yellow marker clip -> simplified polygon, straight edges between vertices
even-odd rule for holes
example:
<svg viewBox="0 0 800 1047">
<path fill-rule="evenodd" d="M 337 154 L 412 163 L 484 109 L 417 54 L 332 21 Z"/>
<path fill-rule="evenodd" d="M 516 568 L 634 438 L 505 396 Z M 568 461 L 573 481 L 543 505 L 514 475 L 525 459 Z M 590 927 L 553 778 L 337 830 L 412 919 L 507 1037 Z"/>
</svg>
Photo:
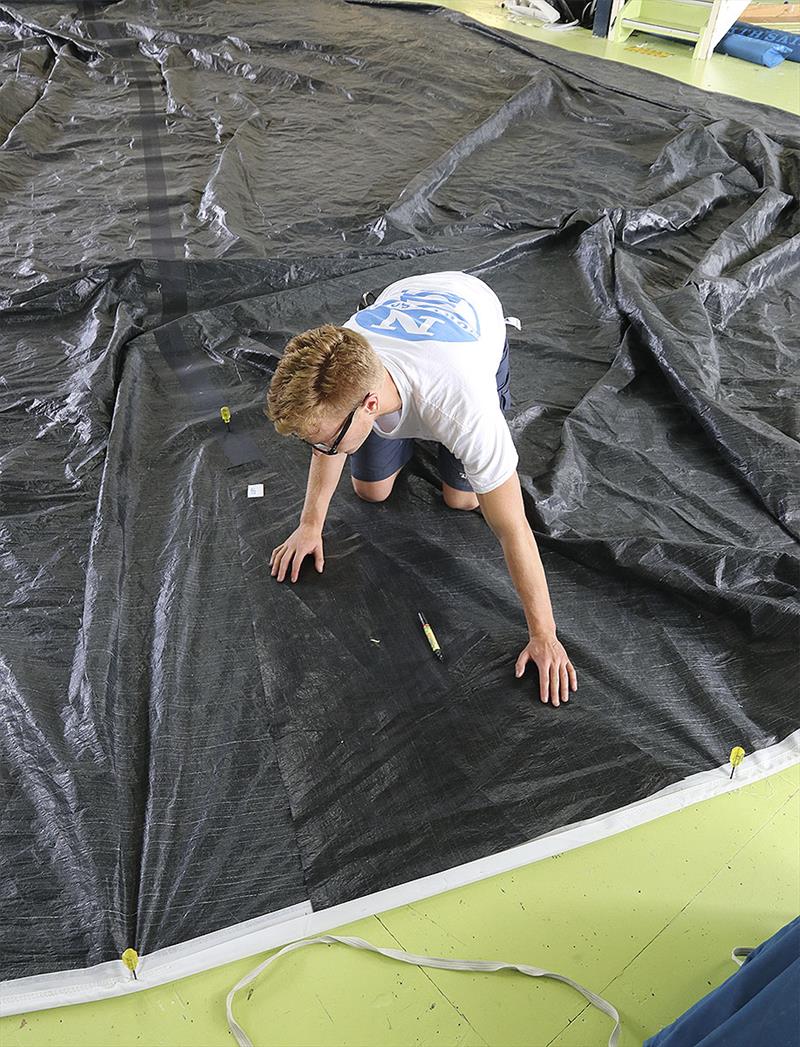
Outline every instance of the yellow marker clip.
<svg viewBox="0 0 800 1047">
<path fill-rule="evenodd" d="M 138 953 L 132 948 L 128 948 L 121 954 L 121 960 L 126 968 L 130 970 L 135 980 L 137 979 L 136 972 L 136 968 L 138 967 L 139 959 Z"/>
<path fill-rule="evenodd" d="M 231 412 L 229 406 L 223 406 L 220 410 L 220 415 L 223 422 L 226 426 L 229 426 L 231 419 Z"/>
<path fill-rule="evenodd" d="M 731 775 L 730 778 L 732 779 L 736 768 L 741 764 L 745 756 L 745 750 L 738 746 L 733 748 L 730 754 L 729 761 L 732 767 Z"/>
</svg>

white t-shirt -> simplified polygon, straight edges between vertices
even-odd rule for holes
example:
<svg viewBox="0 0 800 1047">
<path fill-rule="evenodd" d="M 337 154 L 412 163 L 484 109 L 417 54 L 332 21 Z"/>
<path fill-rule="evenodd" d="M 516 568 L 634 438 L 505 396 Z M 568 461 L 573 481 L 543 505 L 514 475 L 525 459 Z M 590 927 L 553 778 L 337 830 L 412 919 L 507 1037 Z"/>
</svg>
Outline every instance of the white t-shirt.
<svg viewBox="0 0 800 1047">
<path fill-rule="evenodd" d="M 373 426 L 378 435 L 390 439 L 415 438 L 433 440 L 445 445 L 462 464 L 467 478 L 476 493 L 487 494 L 508 479 L 518 466 L 518 456 L 498 399 L 496 375 L 507 336 L 501 302 L 482 280 L 462 272 L 441 272 L 403 279 L 388 286 L 372 305 L 357 312 L 343 325 L 365 336 L 395 382 L 403 405 L 400 411 L 380 418 Z"/>
</svg>

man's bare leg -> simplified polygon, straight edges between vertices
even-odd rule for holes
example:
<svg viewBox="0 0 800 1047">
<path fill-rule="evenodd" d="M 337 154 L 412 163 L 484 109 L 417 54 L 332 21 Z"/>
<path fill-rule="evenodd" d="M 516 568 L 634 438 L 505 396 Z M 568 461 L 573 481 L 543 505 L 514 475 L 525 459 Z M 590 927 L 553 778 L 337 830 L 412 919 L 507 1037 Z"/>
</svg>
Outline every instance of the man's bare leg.
<svg viewBox="0 0 800 1047">
<path fill-rule="evenodd" d="M 398 470 L 390 476 L 382 480 L 374 482 L 368 482 L 352 478 L 352 483 L 355 493 L 363 500 L 370 502 L 383 502 L 388 498 L 393 488 L 395 481 L 401 470 Z"/>
<path fill-rule="evenodd" d="M 479 505 L 478 499 L 473 491 L 461 491 L 443 482 L 442 489 L 445 503 L 451 508 L 467 511 L 477 509 Z"/>
</svg>

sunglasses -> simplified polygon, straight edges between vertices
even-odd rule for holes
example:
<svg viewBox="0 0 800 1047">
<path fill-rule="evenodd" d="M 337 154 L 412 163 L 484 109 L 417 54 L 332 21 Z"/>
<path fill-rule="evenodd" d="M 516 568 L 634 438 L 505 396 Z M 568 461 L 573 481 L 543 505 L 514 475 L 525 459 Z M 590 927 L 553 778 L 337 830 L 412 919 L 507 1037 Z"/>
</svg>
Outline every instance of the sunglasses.
<svg viewBox="0 0 800 1047">
<path fill-rule="evenodd" d="M 356 413 L 364 404 L 371 394 L 368 392 L 362 400 L 349 414 L 335 436 L 331 444 L 314 442 L 302 440 L 315 450 L 323 454 L 332 456 L 337 454 L 339 445 L 346 434 L 351 424 Z"/>
</svg>

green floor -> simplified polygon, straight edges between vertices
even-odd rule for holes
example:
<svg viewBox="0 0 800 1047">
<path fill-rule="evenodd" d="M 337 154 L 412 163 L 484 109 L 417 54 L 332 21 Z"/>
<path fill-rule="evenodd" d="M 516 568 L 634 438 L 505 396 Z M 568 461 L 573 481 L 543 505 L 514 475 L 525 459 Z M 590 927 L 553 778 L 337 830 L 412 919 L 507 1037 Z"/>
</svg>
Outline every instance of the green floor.
<svg viewBox="0 0 800 1047">
<path fill-rule="evenodd" d="M 564 973 L 604 996 L 619 1009 L 624 1025 L 619 1047 L 636 1046 L 735 971 L 729 952 L 736 945 L 755 945 L 796 916 L 800 907 L 800 768 L 794 768 L 611 838 L 459 890 L 339 929 L 377 944 L 430 955 L 523 962 Z M 418 1045 L 444 1047 L 599 1047 L 606 1044 L 611 1024 L 566 986 L 507 973 L 486 975 L 422 970 L 337 946 L 316 946 L 284 958 L 257 982 L 251 999 L 239 1002 L 236 1015 L 258 1047 L 361 1047 Z M 258 961 L 254 958 L 124 998 L 13 1017 L 0 1022 L 1 1047 L 216 1047 L 234 1043 L 225 1024 L 225 996 L 232 985 Z"/>
<path fill-rule="evenodd" d="M 800 911 L 800 770 L 796 768 L 620 835 L 514 872 L 340 929 L 381 945 L 452 957 L 526 962 L 567 974 L 608 998 L 621 1012 L 624 1027 L 619 1047 L 637 1045 L 732 973 L 731 947 L 760 943 Z M 566 986 L 509 975 L 477 975 L 419 970 L 371 955 L 318 946 L 286 958 L 258 982 L 251 999 L 240 1002 L 236 1013 L 258 1047 L 410 1046 L 597 1047 L 606 1043 L 611 1024 Z M 258 959 L 252 959 L 121 999 L 41 1012 L 0 1021 L 0 1045 L 7 1047 L 201 1047 L 232 1044 L 225 1022 L 225 993 Z M 529 28 L 497 8 L 495 0 L 451 1 L 448 5 L 491 24 L 577 51 L 651 69 L 689 84 L 800 112 L 800 64 L 787 62 L 772 71 L 718 55 L 707 63 L 693 63 L 689 46 L 637 34 L 624 44 L 611 45 L 582 31 L 559 34 Z"/>
<path fill-rule="evenodd" d="M 487 25 L 579 53 L 610 60 L 652 71 L 696 87 L 778 107 L 792 113 L 800 114 L 800 63 L 786 61 L 772 70 L 717 53 L 707 62 L 694 61 L 690 44 L 637 32 L 623 43 L 612 43 L 603 38 L 594 37 L 590 31 L 579 28 L 565 32 L 534 28 L 534 23 L 509 13 L 499 7 L 497 0 L 436 0 L 440 5 L 466 14 Z M 795 32 L 800 31 L 800 26 L 770 25 L 771 29 L 788 29 Z"/>
</svg>

